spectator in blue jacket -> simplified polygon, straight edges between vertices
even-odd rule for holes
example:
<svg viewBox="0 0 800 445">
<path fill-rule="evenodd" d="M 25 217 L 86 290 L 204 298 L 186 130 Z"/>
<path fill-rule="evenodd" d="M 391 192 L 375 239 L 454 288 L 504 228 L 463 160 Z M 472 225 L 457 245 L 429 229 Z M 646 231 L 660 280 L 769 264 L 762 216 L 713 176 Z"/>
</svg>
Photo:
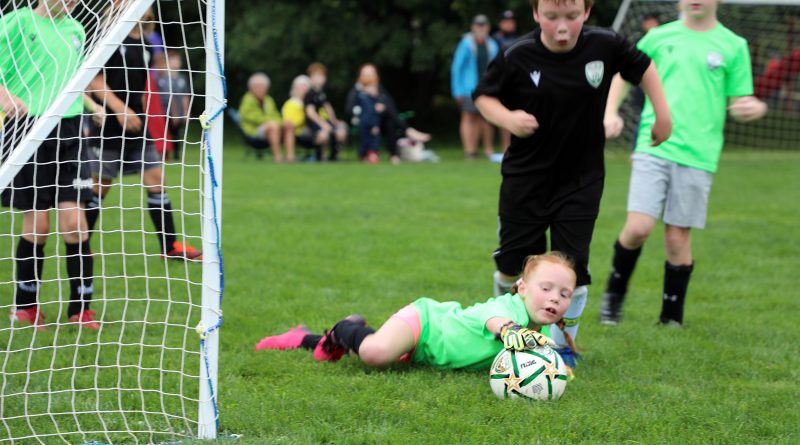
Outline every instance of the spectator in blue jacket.
<svg viewBox="0 0 800 445">
<path fill-rule="evenodd" d="M 478 139 L 482 140 L 486 156 L 491 158 L 493 151 L 494 128 L 483 119 L 473 103 L 472 94 L 488 66 L 498 53 L 499 47 L 495 40 L 489 38 L 490 25 L 488 18 L 481 14 L 474 17 L 471 27 L 471 31 L 463 36 L 455 51 L 451 68 L 451 92 L 461 110 L 460 135 L 465 155 L 469 159 L 475 158 L 477 154 Z"/>
</svg>

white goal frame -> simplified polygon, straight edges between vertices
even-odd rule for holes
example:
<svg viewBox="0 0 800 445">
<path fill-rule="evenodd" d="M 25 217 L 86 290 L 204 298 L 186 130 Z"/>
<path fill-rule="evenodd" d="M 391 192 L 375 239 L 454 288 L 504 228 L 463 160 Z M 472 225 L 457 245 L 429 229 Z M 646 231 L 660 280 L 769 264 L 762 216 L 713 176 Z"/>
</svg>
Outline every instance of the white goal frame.
<svg viewBox="0 0 800 445">
<path fill-rule="evenodd" d="M 223 112 L 227 104 L 224 68 L 224 38 L 225 0 L 206 0 L 206 28 L 205 32 L 206 60 L 205 87 L 205 113 L 199 118 L 204 132 L 201 140 L 203 181 L 203 201 L 201 219 L 203 261 L 202 270 L 201 322 L 197 327 L 200 345 L 199 364 L 200 371 L 197 434 L 199 439 L 217 439 L 219 424 L 218 396 L 219 330 L 222 324 L 221 301 L 224 287 L 223 264 L 221 252 L 221 226 L 223 139 Z M 76 101 L 144 14 L 156 0 L 132 0 L 96 46 L 97 50 L 90 53 L 56 99 L 42 116 L 38 118 L 6 160 L 0 164 L 0 191 L 8 187 L 21 168 L 32 158 L 41 142 L 47 138 L 69 108 Z"/>
</svg>

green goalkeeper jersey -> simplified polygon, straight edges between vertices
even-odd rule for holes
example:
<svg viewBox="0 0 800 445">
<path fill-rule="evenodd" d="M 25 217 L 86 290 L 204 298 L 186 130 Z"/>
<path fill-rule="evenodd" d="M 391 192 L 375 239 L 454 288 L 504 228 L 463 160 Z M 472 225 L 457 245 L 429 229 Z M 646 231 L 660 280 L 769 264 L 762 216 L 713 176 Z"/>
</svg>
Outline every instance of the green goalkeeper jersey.
<svg viewBox="0 0 800 445">
<path fill-rule="evenodd" d="M 719 23 L 711 30 L 704 32 L 690 30 L 679 20 L 651 30 L 638 43 L 638 48 L 652 58 L 660 75 L 671 114 L 673 126 L 671 137 L 659 146 L 651 147 L 651 128 L 655 120 L 654 109 L 648 99 L 643 112 L 635 151 L 645 153 L 686 166 L 715 173 L 723 145 L 723 133 L 729 97 L 753 95 L 753 86 L 750 57 L 747 41 Z"/>
<path fill-rule="evenodd" d="M 0 83 L 13 94 L 23 100 L 31 116 L 41 116 L 61 92 L 77 70 L 82 61 L 82 50 L 85 39 L 85 32 L 81 24 L 70 17 L 50 18 L 40 16 L 29 8 L 22 8 L 4 15 L 0 20 Z M 82 97 L 79 97 L 68 109 L 63 117 L 74 117 L 82 112 Z"/>
<path fill-rule="evenodd" d="M 502 342 L 495 339 L 495 335 L 486 329 L 486 322 L 494 317 L 508 318 L 523 326 L 528 326 L 530 319 L 523 301 L 519 295 L 507 294 L 464 308 L 457 302 L 440 302 L 427 298 L 420 298 L 413 303 L 414 309 L 419 313 L 421 328 L 420 336 L 413 355 L 413 361 L 428 364 L 439 368 L 452 369 L 489 369 L 494 358 L 503 348 Z M 545 325 L 541 332 L 545 335 L 549 335 L 549 330 Z"/>
</svg>

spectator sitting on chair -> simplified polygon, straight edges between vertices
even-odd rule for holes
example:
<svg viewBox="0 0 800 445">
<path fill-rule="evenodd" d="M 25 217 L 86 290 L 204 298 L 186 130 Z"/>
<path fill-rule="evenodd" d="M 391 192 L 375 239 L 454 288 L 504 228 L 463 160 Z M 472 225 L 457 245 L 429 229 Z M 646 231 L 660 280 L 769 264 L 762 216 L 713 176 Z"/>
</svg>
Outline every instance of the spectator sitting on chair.
<svg viewBox="0 0 800 445">
<path fill-rule="evenodd" d="M 345 123 L 337 119 L 335 112 L 324 90 L 327 79 L 327 68 L 322 64 L 316 61 L 308 67 L 307 72 L 311 82 L 311 88 L 304 98 L 304 102 L 306 117 L 306 122 L 313 136 L 315 144 L 329 147 L 328 161 L 337 161 L 339 152 L 347 136 L 347 127 Z"/>
<path fill-rule="evenodd" d="M 281 151 L 281 139 L 282 135 L 287 138 L 292 137 L 292 143 L 287 144 L 286 160 L 290 162 L 294 160 L 294 146 L 293 141 L 294 135 L 282 131 L 282 118 L 273 98 L 269 96 L 270 80 L 268 76 L 260 71 L 251 75 L 248 81 L 248 91 L 243 97 L 240 103 L 239 111 L 241 118 L 241 126 L 244 133 L 251 137 L 260 138 L 268 141 L 274 158 L 274 162 L 283 162 Z"/>
<path fill-rule="evenodd" d="M 416 141 L 424 143 L 431 139 L 431 135 L 417 130 L 409 126 L 407 122 L 400 116 L 394 100 L 387 90 L 380 84 L 380 80 L 376 66 L 370 63 L 366 63 L 360 68 L 358 78 L 347 96 L 346 107 L 348 119 L 353 125 L 357 125 L 359 113 L 355 113 L 359 92 L 368 86 L 375 85 L 378 90 L 377 102 L 383 105 L 383 111 L 379 113 L 380 135 L 385 138 L 387 150 L 391 158 L 392 163 L 399 163 L 400 159 L 398 147 L 398 131 L 402 132 L 408 137 Z"/>
<path fill-rule="evenodd" d="M 298 144 L 307 148 L 312 148 L 316 150 L 316 160 L 320 159 L 321 155 L 321 147 L 315 144 L 309 128 L 306 124 L 304 105 L 304 99 L 311 86 L 309 77 L 305 75 L 299 75 L 293 79 L 290 93 L 290 97 L 283 105 L 281 111 L 284 124 L 284 130 L 286 133 L 285 143 L 287 148 L 287 153 L 290 149 L 294 152 L 294 147 Z"/>
</svg>

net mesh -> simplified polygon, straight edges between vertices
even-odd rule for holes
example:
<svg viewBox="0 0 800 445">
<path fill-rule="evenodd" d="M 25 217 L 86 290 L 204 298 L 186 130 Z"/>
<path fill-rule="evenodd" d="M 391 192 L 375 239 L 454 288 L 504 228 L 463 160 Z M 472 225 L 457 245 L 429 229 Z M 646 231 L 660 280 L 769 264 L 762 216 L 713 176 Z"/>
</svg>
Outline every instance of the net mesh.
<svg viewBox="0 0 800 445">
<path fill-rule="evenodd" d="M 20 279 L 20 263 L 16 254 L 27 213 L 8 206 L 0 208 L 0 443 L 30 444 L 81 443 L 159 443 L 198 435 L 198 410 L 202 359 L 196 327 L 201 318 L 202 262 L 164 259 L 167 219 L 173 219 L 177 242 L 202 247 L 204 189 L 204 147 L 198 117 L 205 101 L 207 42 L 206 1 L 66 0 L 13 0 L 0 2 L 0 83 L 32 102 L 38 100 L 47 105 L 72 92 L 79 101 L 85 93 L 99 106 L 93 114 L 91 103 L 79 117 L 81 134 L 72 139 L 30 132 L 37 122 L 53 114 L 52 107 L 22 117 L 20 110 L 3 109 L 2 145 L 4 164 L 26 138 L 60 153 L 58 157 L 25 160 L 11 167 L 11 178 L 27 163 L 44 172 L 49 163 L 59 175 L 68 170 L 72 157 L 64 147 L 69 143 L 77 152 L 78 165 L 111 182 L 90 237 L 93 264 L 92 303 L 99 329 L 68 321 L 68 305 L 74 285 L 64 242 L 76 233 L 65 231 L 68 207 L 48 212 L 49 229 L 35 238 L 37 243 L 46 238 L 43 261 L 32 282 Z M 80 67 L 66 69 L 63 54 L 55 54 L 39 41 L 55 23 L 70 18 L 79 22 L 85 33 L 85 44 L 78 45 Z M 46 316 L 40 330 L 8 315 L 19 309 L 14 302 L 20 286 L 38 287 L 38 307 Z M 22 188 L 13 180 L 2 192 L 9 197 L 20 196 L 26 186 L 37 200 L 45 197 L 41 175 L 34 174 L 34 181 Z M 106 57 L 95 67 L 89 63 L 103 51 L 128 63 L 132 53 L 142 54 L 145 64 L 110 67 Z M 142 120 L 143 136 L 114 134 L 113 125 L 124 126 L 138 118 Z M 33 70 L 32 83 L 10 87 L 24 70 Z M 119 37 L 141 33 L 144 39 L 115 42 L 114 30 L 125 28 Z M 109 85 L 120 72 L 127 87 L 123 89 Z M 97 87 L 94 71 L 102 75 L 109 88 Z M 61 64 L 50 79 L 45 65 Z M 39 17 L 31 22 L 20 17 L 31 10 Z M 109 90 L 123 103 L 122 111 L 114 105 Z M 150 5 L 147 15 L 131 16 L 131 11 L 142 11 Z M 116 165 L 119 171 L 106 176 L 105 168 Z M 163 179 L 153 180 L 153 172 L 160 167 Z M 74 79 L 83 79 L 74 90 L 67 88 Z M 42 5 L 50 6 L 49 13 L 40 14 Z M 66 6 L 66 18 L 57 12 Z M 84 262 L 78 274 L 86 275 Z M 59 202 L 60 187 L 53 201 Z"/>
<path fill-rule="evenodd" d="M 729 118 L 725 130 L 726 149 L 735 148 L 766 149 L 800 149 L 800 28 L 800 2 L 760 0 L 751 2 L 739 1 L 724 1 L 719 5 L 718 14 L 720 22 L 737 34 L 747 39 L 750 46 L 755 95 L 769 104 L 769 112 L 764 118 L 756 122 L 745 124 L 737 123 Z M 634 0 L 630 4 L 618 31 L 633 41 L 640 39 L 644 33 L 642 26 L 647 18 L 655 16 L 662 24 L 679 18 L 678 1 L 652 0 Z M 630 95 L 619 111 L 625 122 L 625 130 L 620 138 L 622 144 L 632 145 L 643 100 L 637 92 Z"/>
</svg>

